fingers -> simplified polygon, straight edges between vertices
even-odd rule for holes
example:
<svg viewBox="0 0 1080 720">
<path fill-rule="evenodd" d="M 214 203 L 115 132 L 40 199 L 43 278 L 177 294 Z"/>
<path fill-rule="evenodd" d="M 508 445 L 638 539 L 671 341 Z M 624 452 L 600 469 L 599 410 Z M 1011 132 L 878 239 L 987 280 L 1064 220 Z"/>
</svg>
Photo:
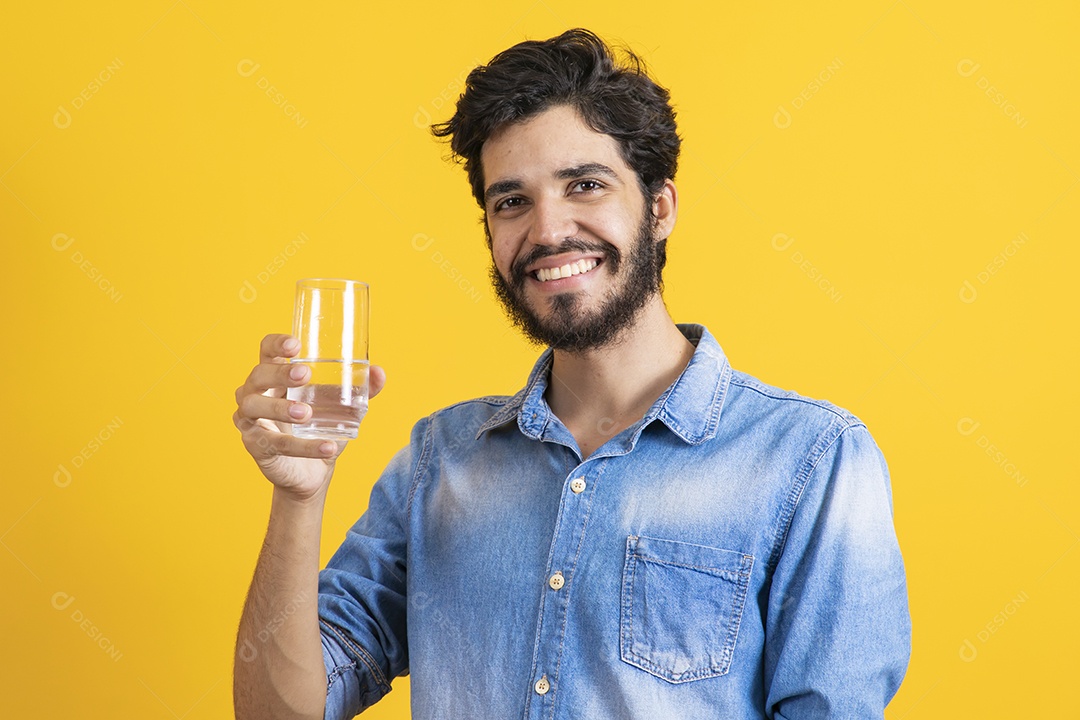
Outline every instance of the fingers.
<svg viewBox="0 0 1080 720">
<path fill-rule="evenodd" d="M 285 334 L 268 334 L 262 340 L 260 346 L 260 363 L 276 362 L 280 363 L 286 358 L 291 358 L 299 351 L 300 343 L 295 337 Z"/>
<path fill-rule="evenodd" d="M 311 368 L 304 364 L 285 364 L 266 363 L 255 366 L 244 385 L 237 389 L 236 401 L 239 406 L 244 396 L 254 393 L 264 394 L 269 390 L 302 386 L 311 380 Z M 385 370 L 380 366 L 374 365 L 369 368 L 369 398 L 376 396 L 384 387 L 386 380 Z M 280 397 L 283 393 L 275 391 L 274 396 Z"/>
<path fill-rule="evenodd" d="M 310 368 L 301 364 L 294 365 L 262 364 L 253 369 L 246 383 L 236 389 L 237 414 L 239 418 L 254 421 L 265 419 L 281 423 L 300 423 L 308 420 L 312 411 L 309 405 L 284 398 L 282 388 L 301 386 L 310 380 Z M 386 377 L 385 371 L 379 366 L 372 366 L 369 375 L 369 398 L 377 395 L 385 385 Z"/>
<path fill-rule="evenodd" d="M 306 421 L 311 416 L 311 407 L 306 404 L 278 397 L 271 397 L 266 395 L 251 393 L 239 399 L 237 413 L 240 418 L 255 421 L 261 419 L 265 419 L 283 423 L 298 423 Z"/>
<path fill-rule="evenodd" d="M 311 368 L 304 364 L 290 364 L 262 363 L 254 368 L 249 375 L 244 387 L 245 394 L 256 393 L 261 394 L 271 389 L 280 389 L 300 386 L 305 384 L 310 380 Z M 274 394 L 280 396 L 281 392 Z"/>
<path fill-rule="evenodd" d="M 270 360 L 262 362 L 253 369 L 243 385 L 236 389 L 237 417 L 250 421 L 265 419 L 285 423 L 303 422 L 310 417 L 311 410 L 308 405 L 283 399 L 287 388 L 304 385 L 311 379 L 311 370 L 307 365 L 284 362 L 279 355 Z M 263 358 L 267 358 L 267 353 L 296 352 L 288 343 L 296 340 L 287 335 L 269 335 L 262 341 L 260 353 Z"/>
<path fill-rule="evenodd" d="M 261 420 L 284 424 L 305 422 L 310 418 L 312 411 L 309 405 L 284 399 L 287 388 L 302 386 L 311 380 L 311 369 L 305 364 L 287 362 L 299 349 L 299 343 L 294 337 L 284 334 L 269 334 L 264 337 L 260 345 L 260 363 L 251 372 L 243 385 L 235 390 L 237 409 L 234 420 L 241 432 Z M 386 373 L 382 367 L 375 365 L 369 369 L 369 397 L 373 397 L 381 391 L 386 381 Z M 287 435 L 287 428 L 278 428 L 279 432 L 284 431 Z M 324 455 L 317 454 L 310 456 L 319 457 Z"/>
<path fill-rule="evenodd" d="M 340 453 L 345 446 L 345 442 L 336 442 L 325 440 L 299 438 L 287 433 L 283 433 L 261 421 L 253 421 L 243 417 L 238 412 L 233 415 L 234 423 L 241 432 L 243 442 L 250 454 L 258 461 L 264 461 L 279 456 L 329 459 Z"/>
</svg>

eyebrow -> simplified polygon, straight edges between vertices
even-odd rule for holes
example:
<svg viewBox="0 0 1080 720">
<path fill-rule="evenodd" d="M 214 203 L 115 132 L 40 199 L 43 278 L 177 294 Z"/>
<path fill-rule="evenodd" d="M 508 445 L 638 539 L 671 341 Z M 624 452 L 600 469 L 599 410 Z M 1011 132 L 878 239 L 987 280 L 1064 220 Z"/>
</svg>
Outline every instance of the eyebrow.
<svg viewBox="0 0 1080 720">
<path fill-rule="evenodd" d="M 488 187 L 484 194 L 485 203 L 489 201 L 494 197 L 498 195 L 519 190 L 524 185 L 521 180 L 512 179 L 500 181 L 494 183 Z"/>
<path fill-rule="evenodd" d="M 614 180 L 619 178 L 613 169 L 601 163 L 583 163 L 585 164 L 559 170 L 555 173 L 555 177 L 562 180 L 575 179 L 591 175 L 602 175 Z"/>
<path fill-rule="evenodd" d="M 583 164 L 561 169 L 555 172 L 554 178 L 561 180 L 569 180 L 594 175 L 604 176 L 613 180 L 619 179 L 616 173 L 612 168 L 601 163 L 585 163 Z M 508 179 L 493 183 L 485 191 L 484 195 L 485 203 L 498 195 L 519 190 L 525 185 L 520 179 Z"/>
</svg>

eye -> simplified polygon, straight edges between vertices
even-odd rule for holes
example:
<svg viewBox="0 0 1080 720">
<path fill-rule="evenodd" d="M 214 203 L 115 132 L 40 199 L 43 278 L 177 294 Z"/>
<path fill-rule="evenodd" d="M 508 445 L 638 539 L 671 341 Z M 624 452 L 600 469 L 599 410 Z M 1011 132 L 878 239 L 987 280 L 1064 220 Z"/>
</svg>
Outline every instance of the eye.
<svg viewBox="0 0 1080 720">
<path fill-rule="evenodd" d="M 525 199 L 519 196 L 510 196 L 496 202 L 493 207 L 493 212 L 498 213 L 502 211 L 511 210 L 519 207 L 524 204 Z"/>
<path fill-rule="evenodd" d="M 571 187 L 572 191 L 588 193 L 603 189 L 605 186 L 601 183 L 593 179 L 583 179 L 575 182 Z"/>
</svg>

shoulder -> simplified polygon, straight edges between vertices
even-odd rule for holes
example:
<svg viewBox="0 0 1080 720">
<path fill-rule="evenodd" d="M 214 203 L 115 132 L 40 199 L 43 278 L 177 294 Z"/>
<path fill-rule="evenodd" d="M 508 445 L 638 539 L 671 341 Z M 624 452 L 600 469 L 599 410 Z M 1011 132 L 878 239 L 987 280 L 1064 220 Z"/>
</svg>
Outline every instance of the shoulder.
<svg viewBox="0 0 1080 720">
<path fill-rule="evenodd" d="M 776 452 L 786 452 L 804 459 L 805 464 L 812 465 L 840 444 L 876 445 L 864 422 L 850 411 L 826 400 L 809 397 L 794 391 L 773 386 L 745 373 L 733 370 L 728 393 L 721 416 L 727 415 L 728 427 L 742 430 L 754 436 L 758 442 Z"/>
<path fill-rule="evenodd" d="M 477 418 L 482 418 L 481 422 L 485 421 L 518 399 L 518 395 L 513 396 L 501 395 L 489 395 L 481 397 L 460 401 L 444 407 L 430 414 L 427 418 L 431 423 L 461 423 Z"/>
<path fill-rule="evenodd" d="M 502 416 L 517 417 L 513 408 L 518 396 L 502 396 L 492 395 L 461 401 L 437 410 L 417 420 L 412 428 L 408 444 L 398 452 L 388 469 L 397 468 L 397 475 L 412 477 L 413 486 L 428 471 L 433 462 L 440 462 L 448 457 L 473 452 L 482 429 L 497 423 Z"/>
<path fill-rule="evenodd" d="M 419 421 L 413 433 L 419 431 L 436 443 L 444 443 L 449 439 L 457 440 L 474 439 L 485 429 L 516 419 L 517 412 L 521 405 L 523 393 L 511 396 L 503 395 L 490 395 L 461 401 L 439 409 Z"/>
<path fill-rule="evenodd" d="M 772 386 L 744 373 L 734 372 L 732 380 L 731 406 L 742 408 L 743 417 L 753 417 L 769 447 L 786 449 L 801 460 L 796 475 L 798 488 L 814 473 L 819 474 L 827 485 L 844 482 L 883 492 L 887 503 L 892 503 L 888 467 L 883 453 L 864 422 L 851 412 L 825 400 L 810 398 L 797 393 Z"/>
<path fill-rule="evenodd" d="M 789 416 L 805 422 L 830 426 L 838 426 L 842 429 L 857 426 L 865 426 L 859 418 L 849 411 L 826 400 L 809 397 L 794 391 L 780 388 L 766 383 L 744 372 L 732 370 L 730 400 L 741 411 L 759 414 L 764 416 L 775 415 Z"/>
</svg>

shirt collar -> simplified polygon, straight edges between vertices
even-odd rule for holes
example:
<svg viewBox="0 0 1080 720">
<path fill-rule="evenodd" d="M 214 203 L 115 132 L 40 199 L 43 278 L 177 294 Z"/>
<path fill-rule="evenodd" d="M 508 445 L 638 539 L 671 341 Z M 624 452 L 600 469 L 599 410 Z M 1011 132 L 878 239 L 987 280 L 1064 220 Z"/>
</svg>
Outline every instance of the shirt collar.
<svg viewBox="0 0 1080 720">
<path fill-rule="evenodd" d="M 696 445 L 715 437 L 722 407 L 731 378 L 732 370 L 720 346 L 704 326 L 693 324 L 679 324 L 678 328 L 696 348 L 690 362 L 679 377 L 652 406 L 638 426 L 643 428 L 654 420 L 659 420 L 686 443 Z M 554 416 L 544 398 L 553 357 L 550 347 L 542 353 L 533 368 L 525 386 L 479 428 L 476 436 L 516 419 L 521 433 L 540 441 Z"/>
</svg>

